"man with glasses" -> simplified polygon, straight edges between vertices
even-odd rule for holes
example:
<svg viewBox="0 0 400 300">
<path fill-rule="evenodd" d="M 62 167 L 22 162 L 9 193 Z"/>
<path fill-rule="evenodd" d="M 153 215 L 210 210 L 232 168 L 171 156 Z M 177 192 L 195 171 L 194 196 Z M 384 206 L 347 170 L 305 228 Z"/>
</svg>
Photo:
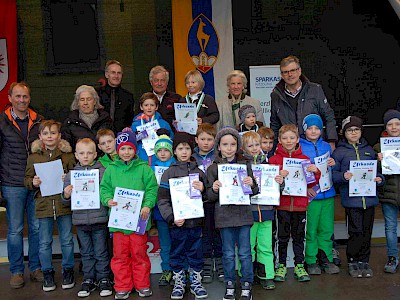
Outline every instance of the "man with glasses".
<svg viewBox="0 0 400 300">
<path fill-rule="evenodd" d="M 108 60 L 105 66 L 105 76 L 107 80 L 106 85 L 98 90 L 98 92 L 100 99 L 100 104 L 104 106 L 104 110 L 108 112 L 113 122 L 113 128 L 116 133 L 122 131 L 123 128 L 131 126 L 133 118 L 138 112 L 138 104 L 134 102 L 133 94 L 121 87 L 123 72 L 122 64 L 115 60 Z"/>
<path fill-rule="evenodd" d="M 295 124 L 298 128 L 300 134 L 303 133 L 302 123 L 304 118 L 308 115 L 314 113 L 320 115 L 326 128 L 324 136 L 331 146 L 334 151 L 337 138 L 336 123 L 333 109 L 330 106 L 322 89 L 321 85 L 311 82 L 302 74 L 299 59 L 295 56 L 289 56 L 281 60 L 280 65 L 282 80 L 276 85 L 271 94 L 271 108 L 270 125 L 275 134 L 275 146 L 277 143 L 277 139 L 280 127 L 286 124 Z"/>
</svg>

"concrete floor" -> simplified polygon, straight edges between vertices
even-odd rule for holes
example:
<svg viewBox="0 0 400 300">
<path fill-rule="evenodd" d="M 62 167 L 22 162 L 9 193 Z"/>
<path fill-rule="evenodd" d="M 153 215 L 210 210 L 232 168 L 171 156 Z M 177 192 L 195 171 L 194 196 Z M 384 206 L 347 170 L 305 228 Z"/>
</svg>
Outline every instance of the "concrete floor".
<svg viewBox="0 0 400 300">
<path fill-rule="evenodd" d="M 254 286 L 253 291 L 253 299 L 266 299 L 270 300 L 279 299 L 314 299 L 318 300 L 343 299 L 349 299 L 353 300 L 362 299 L 400 299 L 400 271 L 395 274 L 387 274 L 383 272 L 383 267 L 386 261 L 386 249 L 384 245 L 374 245 L 372 249 L 371 261 L 370 262 L 374 273 L 374 277 L 369 279 L 359 279 L 351 278 L 347 273 L 347 264 L 345 260 L 345 247 L 340 245 L 339 250 L 343 261 L 340 274 L 336 275 L 329 275 L 325 274 L 318 276 L 313 276 L 310 282 L 306 283 L 300 283 L 293 279 L 293 269 L 289 269 L 287 281 L 283 283 L 277 283 L 276 289 L 271 291 L 264 290 L 258 285 Z M 25 275 L 26 283 L 24 287 L 16 290 L 10 288 L 8 284 L 9 280 L 8 264 L 0 264 L 0 280 L 2 287 L 0 290 L 0 300 L 11 299 L 78 299 L 77 294 L 80 288 L 81 276 L 76 273 L 78 284 L 73 289 L 67 290 L 63 290 L 58 286 L 56 290 L 52 292 L 46 293 L 42 291 L 40 283 L 34 283 L 29 281 L 29 274 L 27 269 Z M 170 299 L 171 287 L 158 288 L 157 281 L 160 275 L 156 274 L 151 276 L 153 295 L 150 299 Z M 224 287 L 222 283 L 214 282 L 205 286 L 209 295 L 208 299 L 222 299 L 224 292 Z M 56 281 L 60 283 L 60 260 L 55 260 L 56 272 Z M 87 299 L 113 299 L 113 296 L 103 298 L 98 295 L 98 291 L 96 291 Z M 129 299 L 141 299 L 136 293 L 132 293 Z M 193 295 L 187 293 L 184 298 L 185 300 L 194 299 Z"/>
</svg>

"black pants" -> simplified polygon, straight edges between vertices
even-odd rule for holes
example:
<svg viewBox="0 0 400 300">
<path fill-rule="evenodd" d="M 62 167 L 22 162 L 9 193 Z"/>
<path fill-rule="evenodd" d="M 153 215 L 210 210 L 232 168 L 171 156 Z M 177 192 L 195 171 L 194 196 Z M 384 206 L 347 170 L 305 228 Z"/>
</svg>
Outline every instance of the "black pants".
<svg viewBox="0 0 400 300">
<path fill-rule="evenodd" d="M 283 211 L 277 210 L 278 228 L 278 243 L 279 263 L 286 265 L 287 257 L 287 249 L 289 240 L 291 235 L 293 242 L 293 251 L 295 256 L 294 259 L 295 264 L 300 264 L 304 263 L 304 246 L 305 236 L 306 216 L 306 212 L 293 212 Z"/>
<path fill-rule="evenodd" d="M 215 227 L 215 203 L 204 203 L 204 210 L 205 216 L 204 220 L 203 235 L 202 240 L 203 254 L 204 258 L 218 258 L 222 257 L 222 243 L 219 229 Z"/>
<path fill-rule="evenodd" d="M 346 253 L 348 262 L 369 262 L 370 253 L 371 245 L 371 237 L 373 228 L 374 218 L 374 214 L 375 208 L 371 207 L 366 209 L 358 208 L 347 208 L 345 209 L 347 220 L 348 233 L 349 237 L 348 242 Z"/>
</svg>

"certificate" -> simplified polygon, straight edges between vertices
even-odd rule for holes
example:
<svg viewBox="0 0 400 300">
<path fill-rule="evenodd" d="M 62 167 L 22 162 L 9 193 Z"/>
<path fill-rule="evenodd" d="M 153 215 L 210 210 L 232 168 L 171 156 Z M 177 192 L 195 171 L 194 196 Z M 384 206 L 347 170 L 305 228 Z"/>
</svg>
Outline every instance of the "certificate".
<svg viewBox="0 0 400 300">
<path fill-rule="evenodd" d="M 356 161 L 350 161 L 350 171 L 353 175 L 349 182 L 349 197 L 368 196 L 376 196 L 376 183 L 374 179 L 377 175 L 377 160 L 358 160 Z"/>
<path fill-rule="evenodd" d="M 160 185 L 161 178 L 166 169 L 168 169 L 168 167 L 155 166 L 155 174 L 157 181 L 158 185 Z"/>
<path fill-rule="evenodd" d="M 144 193 L 143 191 L 140 191 L 116 187 L 113 200 L 118 203 L 117 205 L 112 207 L 109 217 L 108 227 L 118 228 L 124 230 L 136 231 L 140 216 L 141 207 Z"/>
<path fill-rule="evenodd" d="M 142 142 L 143 148 L 145 149 L 147 156 L 151 156 L 154 155 L 154 146 L 158 138 L 156 131 L 161 128 L 160 127 L 158 120 L 155 120 L 139 126 L 137 126 L 137 130 L 140 132 L 146 130 L 148 136 L 141 140 Z"/>
<path fill-rule="evenodd" d="M 241 186 L 239 183 L 238 170 L 247 170 L 246 164 L 218 164 L 218 179 L 222 184 L 219 190 L 219 199 L 220 205 L 250 205 L 250 199 L 249 195 L 245 195 Z"/>
<path fill-rule="evenodd" d="M 189 219 L 204 217 L 204 213 L 203 204 L 202 198 L 190 198 L 190 191 L 189 176 L 185 176 L 187 177 L 173 178 L 169 179 L 170 191 L 174 217 L 175 220 Z"/>
<path fill-rule="evenodd" d="M 100 209 L 99 180 L 99 169 L 93 169 L 91 170 L 71 170 L 71 184 L 73 187 L 73 191 L 71 195 L 71 210 L 96 209 Z"/>
<path fill-rule="evenodd" d="M 57 160 L 49 162 L 43 163 L 38 163 L 34 164 L 34 168 L 37 176 L 39 176 L 41 180 L 40 189 L 42 197 L 49 196 L 63 193 L 63 183 L 62 176 L 64 172 L 62 164 L 61 159 L 57 159 Z"/>
<path fill-rule="evenodd" d="M 325 154 L 321 156 L 315 157 L 314 162 L 314 163 L 319 170 L 320 170 L 321 174 L 319 181 L 320 191 L 323 192 L 328 191 L 333 185 L 332 175 L 332 171 L 331 167 L 328 166 L 328 160 L 330 157 L 329 151 L 325 153 Z"/>
<path fill-rule="evenodd" d="M 285 187 L 281 195 L 300 196 L 307 196 L 307 185 L 301 163 L 304 159 L 288 158 L 283 158 L 283 169 L 288 171 L 289 173 L 285 178 Z"/>
<path fill-rule="evenodd" d="M 193 135 L 196 135 L 197 130 L 198 126 L 197 117 L 197 112 L 196 105 L 193 103 L 174 103 L 176 121 L 178 122 L 177 125 L 177 131 L 181 131 L 186 132 Z"/>
<path fill-rule="evenodd" d="M 258 178 L 256 178 L 260 191 L 260 193 L 256 195 L 251 197 L 251 204 L 268 205 L 280 205 L 280 188 L 279 183 L 275 182 L 275 178 L 279 173 L 279 165 L 259 164 L 261 165 L 252 165 L 253 172 L 260 170 L 262 175 Z"/>
<path fill-rule="evenodd" d="M 387 138 L 380 138 L 381 151 L 383 156 L 383 160 L 381 161 L 382 171 L 383 174 L 400 174 L 400 137 L 391 137 Z"/>
</svg>

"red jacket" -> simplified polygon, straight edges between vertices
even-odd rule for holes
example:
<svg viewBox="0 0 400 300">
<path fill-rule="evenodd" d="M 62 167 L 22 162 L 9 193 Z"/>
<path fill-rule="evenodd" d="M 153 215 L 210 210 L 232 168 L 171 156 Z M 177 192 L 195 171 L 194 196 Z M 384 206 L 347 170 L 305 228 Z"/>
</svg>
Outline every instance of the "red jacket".
<svg viewBox="0 0 400 300">
<path fill-rule="evenodd" d="M 280 200 L 280 206 L 277 207 L 278 210 L 291 211 L 307 211 L 307 207 L 309 202 L 308 197 L 298 196 L 281 195 Z M 278 144 L 277 149 L 274 156 L 269 159 L 269 163 L 272 164 L 279 165 L 281 171 L 283 166 L 283 160 L 285 157 L 288 158 L 309 159 L 309 157 L 303 154 L 301 150 L 300 144 L 295 151 L 290 154 L 285 150 L 283 148 L 281 144 Z M 310 188 L 318 183 L 320 178 L 321 173 L 319 169 L 318 172 L 314 174 L 316 179 L 316 182 L 308 184 L 306 188 Z"/>
</svg>

